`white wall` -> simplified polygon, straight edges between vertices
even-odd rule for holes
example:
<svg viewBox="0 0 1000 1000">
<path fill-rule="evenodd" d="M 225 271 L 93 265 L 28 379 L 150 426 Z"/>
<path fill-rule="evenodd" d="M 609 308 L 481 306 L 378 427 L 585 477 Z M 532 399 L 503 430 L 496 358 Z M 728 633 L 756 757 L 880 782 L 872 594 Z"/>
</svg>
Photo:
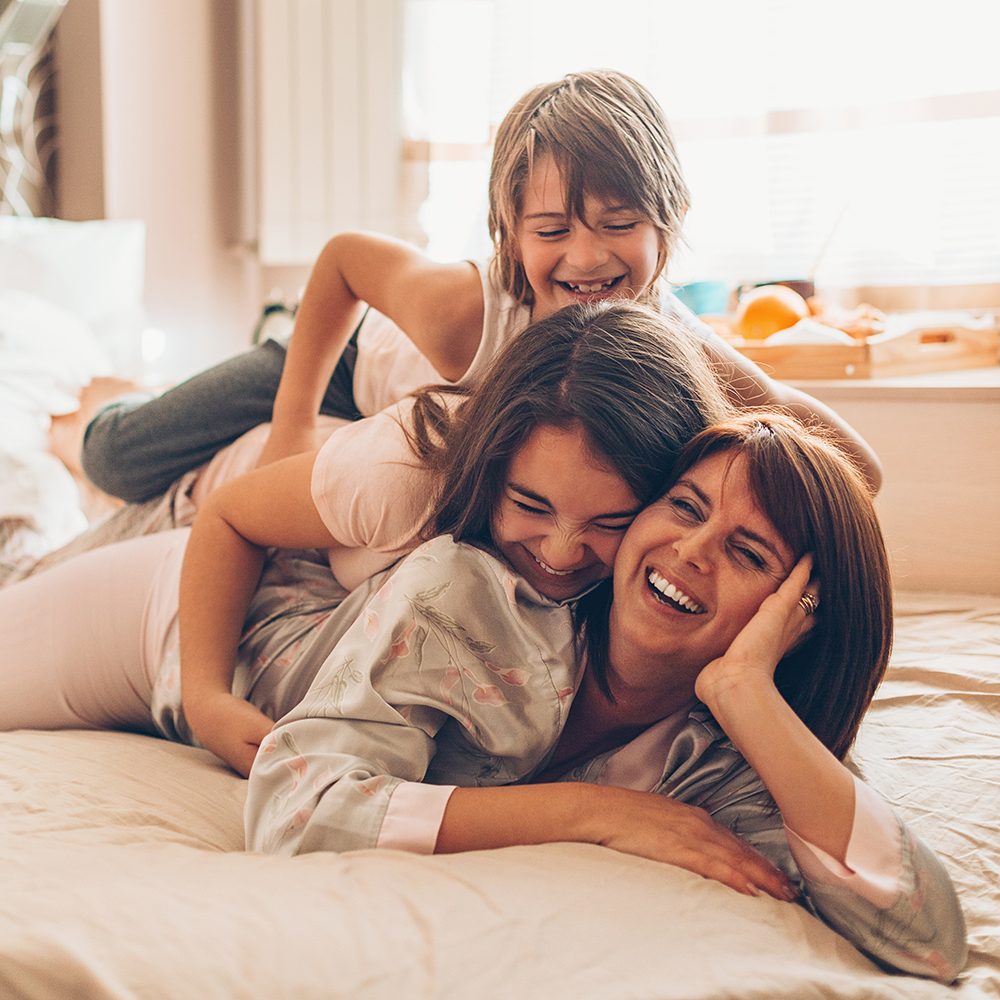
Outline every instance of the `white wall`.
<svg viewBox="0 0 1000 1000">
<path fill-rule="evenodd" d="M 872 384 L 852 381 L 795 384 L 834 408 L 869 442 L 883 462 L 884 480 L 876 504 L 892 557 L 895 587 L 907 590 L 1000 594 L 1000 375 L 996 368 Z"/>
<path fill-rule="evenodd" d="M 147 223 L 146 296 L 149 324 L 165 333 L 165 352 L 148 367 L 147 378 L 173 382 L 246 347 L 266 291 L 268 277 L 239 246 L 241 205 L 238 103 L 238 0 L 71 0 L 57 29 L 60 128 L 59 191 L 60 216 L 70 219 L 141 218 Z"/>
</svg>

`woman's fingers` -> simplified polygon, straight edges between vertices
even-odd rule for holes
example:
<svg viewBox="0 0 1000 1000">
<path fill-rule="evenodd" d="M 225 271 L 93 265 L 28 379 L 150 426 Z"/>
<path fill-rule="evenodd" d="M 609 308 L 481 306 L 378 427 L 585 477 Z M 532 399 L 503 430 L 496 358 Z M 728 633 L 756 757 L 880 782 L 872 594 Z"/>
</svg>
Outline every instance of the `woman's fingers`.
<svg viewBox="0 0 1000 1000">
<path fill-rule="evenodd" d="M 602 841 L 605 845 L 621 851 L 668 863 L 722 883 L 743 894 L 757 895 L 762 891 L 782 901 L 797 899 L 798 891 L 788 878 L 748 844 L 709 816 L 704 810 L 662 796 L 643 793 L 626 793 L 640 798 L 624 800 L 626 812 L 618 814 L 613 835 Z"/>
</svg>

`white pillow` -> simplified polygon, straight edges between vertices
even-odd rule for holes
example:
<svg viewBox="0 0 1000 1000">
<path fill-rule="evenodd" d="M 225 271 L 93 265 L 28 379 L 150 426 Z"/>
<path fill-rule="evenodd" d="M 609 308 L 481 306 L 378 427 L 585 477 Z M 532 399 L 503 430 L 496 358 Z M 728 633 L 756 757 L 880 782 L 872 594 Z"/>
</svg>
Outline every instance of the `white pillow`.
<svg viewBox="0 0 1000 1000">
<path fill-rule="evenodd" d="M 0 384 L 24 397 L 24 407 L 51 415 L 73 412 L 78 408 L 77 393 L 96 376 L 112 374 L 113 368 L 111 358 L 90 328 L 73 313 L 27 292 L 4 288 L 0 293 Z"/>
<path fill-rule="evenodd" d="M 118 372 L 135 375 L 141 372 L 140 334 L 146 323 L 143 305 L 145 224 L 138 220 L 101 220 L 78 222 L 44 218 L 20 218 L 0 215 L 0 287 L 28 292 L 68 311 L 90 327 L 110 355 Z"/>
</svg>

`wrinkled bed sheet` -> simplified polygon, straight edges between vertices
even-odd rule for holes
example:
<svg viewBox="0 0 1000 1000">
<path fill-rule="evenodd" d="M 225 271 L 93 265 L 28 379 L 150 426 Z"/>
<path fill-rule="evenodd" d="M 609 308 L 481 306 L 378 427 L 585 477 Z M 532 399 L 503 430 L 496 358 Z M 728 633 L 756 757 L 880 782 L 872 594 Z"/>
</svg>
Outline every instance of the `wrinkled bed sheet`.
<svg viewBox="0 0 1000 1000">
<path fill-rule="evenodd" d="M 85 732 L 22 732 L 0 735 L 0 996 L 35 998 L 312 998 L 492 998 L 700 1000 L 704 998 L 1000 998 L 1000 598 L 900 594 L 894 662 L 859 739 L 856 758 L 864 773 L 941 853 L 958 886 L 968 919 L 971 959 L 956 989 L 883 972 L 802 909 L 767 898 L 751 899 L 676 869 L 586 845 L 559 844 L 428 858 L 387 851 L 285 858 L 243 854 L 241 816 L 245 784 L 206 752 L 130 734 Z"/>
</svg>

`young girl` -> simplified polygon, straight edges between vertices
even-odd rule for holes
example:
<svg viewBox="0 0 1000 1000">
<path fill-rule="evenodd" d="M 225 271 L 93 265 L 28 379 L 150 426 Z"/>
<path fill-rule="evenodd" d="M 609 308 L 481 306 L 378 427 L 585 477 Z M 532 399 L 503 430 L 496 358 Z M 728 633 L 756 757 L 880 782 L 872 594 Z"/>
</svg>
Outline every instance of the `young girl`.
<svg viewBox="0 0 1000 1000">
<path fill-rule="evenodd" d="M 638 510 L 655 495 L 683 442 L 723 414 L 727 407 L 703 359 L 683 335 L 665 336 L 664 321 L 637 305 L 567 309 L 524 331 L 498 357 L 488 379 L 470 393 L 426 394 L 388 414 L 346 426 L 320 451 L 269 465 L 216 490 L 198 513 L 185 561 L 180 630 L 184 685 L 178 685 L 178 580 L 188 532 L 171 532 L 97 549 L 0 591 L 0 616 L 6 625 L 0 648 L 0 728 L 80 726 L 155 729 L 173 738 L 196 739 L 245 774 L 277 711 L 290 707 L 286 678 L 316 625 L 354 587 L 416 547 L 429 516 L 439 531 L 461 530 L 495 548 L 548 600 L 565 601 L 609 574 L 621 535 Z M 315 555 L 275 552 L 258 587 L 265 545 L 328 550 L 329 567 Z M 302 695 L 305 675 L 294 672 L 293 694 Z"/>
<path fill-rule="evenodd" d="M 842 763 L 886 666 L 892 635 L 887 556 L 867 490 L 855 468 L 835 448 L 782 415 L 739 416 L 701 434 L 683 451 L 670 489 L 632 522 L 618 551 L 612 588 L 606 581 L 580 600 L 576 611 L 545 600 L 487 550 L 445 537 L 434 539 L 370 585 L 344 621 L 335 611 L 307 655 L 322 663 L 302 701 L 266 737 L 252 769 L 246 815 L 248 848 L 284 854 L 379 847 L 431 853 L 561 841 L 584 841 L 684 867 L 754 896 L 760 888 L 789 901 L 796 895 L 751 853 L 737 850 L 726 831 L 735 831 L 803 889 L 802 902 L 871 956 L 893 968 L 952 981 L 965 961 L 964 923 L 954 890 L 937 857 Z"/>
<path fill-rule="evenodd" d="M 497 132 L 489 191 L 489 226 L 496 250 L 490 263 L 434 263 L 406 242 L 372 234 L 344 233 L 333 237 L 317 259 L 299 308 L 287 356 L 274 341 L 222 365 L 141 406 L 117 405 L 104 410 L 89 426 L 83 448 L 83 467 L 97 487 L 128 500 L 141 501 L 160 494 L 184 472 L 210 459 L 218 449 L 259 423 L 274 419 L 264 461 L 314 449 L 318 413 L 348 418 L 374 414 L 422 385 L 448 381 L 474 385 L 501 345 L 527 325 L 567 304 L 620 298 L 644 301 L 681 320 L 696 333 L 735 405 L 783 404 L 805 421 L 829 425 L 877 489 L 881 477 L 877 458 L 861 438 L 833 412 L 806 394 L 774 381 L 694 318 L 658 281 L 678 240 L 689 200 L 665 117 L 653 97 L 637 82 L 613 70 L 577 73 L 530 90 L 507 114 Z"/>
</svg>

